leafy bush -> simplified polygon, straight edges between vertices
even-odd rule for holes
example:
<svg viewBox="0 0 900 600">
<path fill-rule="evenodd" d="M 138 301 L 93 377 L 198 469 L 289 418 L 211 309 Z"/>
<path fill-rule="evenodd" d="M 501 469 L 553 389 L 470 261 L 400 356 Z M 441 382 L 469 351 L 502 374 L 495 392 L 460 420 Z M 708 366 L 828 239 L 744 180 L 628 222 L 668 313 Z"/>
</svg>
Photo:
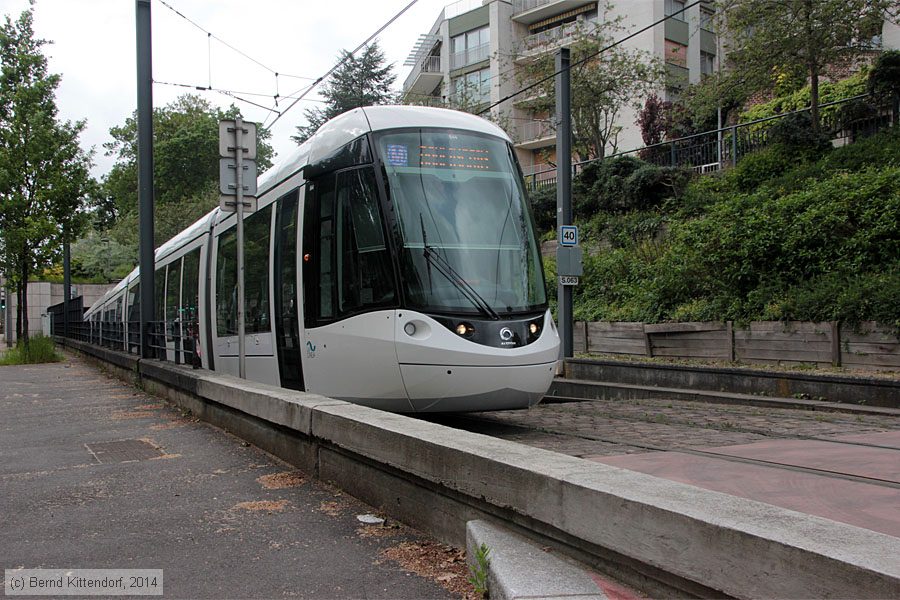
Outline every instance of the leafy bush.
<svg viewBox="0 0 900 600">
<path fill-rule="evenodd" d="M 891 166 L 900 165 L 900 130 L 891 128 L 863 140 L 837 148 L 820 161 L 824 170 L 831 171 L 842 170 L 855 172 L 876 166 Z"/>
<path fill-rule="evenodd" d="M 0 359 L 0 365 L 11 365 L 34 364 L 62 361 L 62 357 L 56 351 L 52 339 L 41 335 L 37 335 L 30 338 L 27 346 L 23 341 L 19 341 L 16 346 L 5 353 Z"/>
<path fill-rule="evenodd" d="M 883 53 L 879 56 L 869 74 L 867 84 L 867 88 L 869 92 L 876 96 L 888 98 L 900 92 L 900 51 L 892 50 Z"/>
<path fill-rule="evenodd" d="M 754 105 L 739 115 L 739 122 L 744 123 L 760 119 L 803 109 L 810 106 L 811 98 L 811 89 L 808 84 L 799 90 L 791 94 L 777 97 L 767 102 Z M 847 78 L 837 82 L 824 81 L 819 84 L 819 103 L 823 104 L 859 95 L 865 94 L 869 75 L 868 70 L 864 69 L 859 72 Z M 821 112 L 822 116 L 828 116 L 837 111 L 838 107 L 824 107 Z"/>
<path fill-rule="evenodd" d="M 624 183 L 626 178 L 646 163 L 632 156 L 625 156 L 588 163 L 573 183 L 574 207 L 579 216 L 585 216 L 592 215 L 600 210 L 611 212 L 622 212 L 625 208 L 626 204 L 624 200 Z"/>
<path fill-rule="evenodd" d="M 578 318 L 653 321 L 666 320 L 838 319 L 852 323 L 870 319 L 892 324 L 898 322 L 897 299 L 900 295 L 900 165 L 851 173 L 839 171 L 808 180 L 789 194 L 765 181 L 754 193 L 732 193 L 705 182 L 693 185 L 711 190 L 713 199 L 700 216 L 671 220 L 666 238 L 644 237 L 586 258 L 584 284 L 576 294 Z M 624 226 L 624 215 L 608 219 L 606 227 Z M 648 220 L 648 213 L 635 213 L 634 224 Z"/>
<path fill-rule="evenodd" d="M 745 156 L 740 159 L 736 167 L 727 172 L 726 179 L 735 192 L 752 192 L 764 182 L 787 171 L 802 162 L 804 157 L 783 144 L 776 144 Z"/>
<path fill-rule="evenodd" d="M 534 216 L 536 225 L 538 232 L 555 231 L 556 227 L 557 202 L 555 185 L 539 188 L 529 193 L 529 198 Z"/>
<path fill-rule="evenodd" d="M 821 152 L 830 145 L 830 137 L 821 131 L 816 132 L 813 127 L 812 116 L 807 112 L 790 114 L 778 120 L 769 128 L 769 135 L 771 142 L 806 152 Z"/>
</svg>

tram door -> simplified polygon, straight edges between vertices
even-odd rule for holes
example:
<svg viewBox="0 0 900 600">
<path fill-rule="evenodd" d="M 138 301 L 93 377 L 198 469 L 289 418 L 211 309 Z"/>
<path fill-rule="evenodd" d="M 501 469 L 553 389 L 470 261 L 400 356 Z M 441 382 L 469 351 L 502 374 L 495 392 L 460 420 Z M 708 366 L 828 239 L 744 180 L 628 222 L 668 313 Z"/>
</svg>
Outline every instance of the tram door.
<svg viewBox="0 0 900 600">
<path fill-rule="evenodd" d="M 300 341 L 298 269 L 298 192 L 294 191 L 278 201 L 275 226 L 275 254 L 274 273 L 275 325 L 278 363 L 282 387 L 298 390 L 305 390 L 302 363 L 302 349 Z"/>
</svg>

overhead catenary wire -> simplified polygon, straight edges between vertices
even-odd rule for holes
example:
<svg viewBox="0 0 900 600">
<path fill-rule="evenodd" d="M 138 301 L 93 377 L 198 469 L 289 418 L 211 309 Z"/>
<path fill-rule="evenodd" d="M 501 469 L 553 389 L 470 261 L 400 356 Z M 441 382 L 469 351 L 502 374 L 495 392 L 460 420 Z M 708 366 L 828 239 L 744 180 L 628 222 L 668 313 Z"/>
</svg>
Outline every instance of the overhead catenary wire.
<svg viewBox="0 0 900 600">
<path fill-rule="evenodd" d="M 290 110 L 313 89 L 333 73 L 357 52 L 368 44 L 416 3 L 419 0 L 411 0 L 408 4 L 353 50 L 346 56 L 329 69 L 326 73 L 318 78 L 301 93 L 299 89 L 297 93 L 302 94 L 296 99 L 270 123 L 263 127 L 271 127 L 286 113 Z"/>
<path fill-rule="evenodd" d="M 262 68 L 277 76 L 288 77 L 298 79 L 314 80 L 314 78 L 305 76 L 291 75 L 277 71 L 241 50 L 220 37 L 211 32 L 193 20 L 188 17 L 164 0 L 159 0 L 160 3 L 178 16 L 186 21 L 199 30 L 207 34 L 208 40 L 213 39 Z"/>
<path fill-rule="evenodd" d="M 582 58 L 572 63 L 568 67 L 544 77 L 537 81 L 513 93 L 508 95 L 493 103 L 476 113 L 479 117 L 497 106 L 554 78 L 566 69 L 571 70 L 573 67 L 577 67 L 607 51 L 653 28 L 701 3 L 703 0 L 695 0 L 695 1 L 672 13 L 602 48 L 596 52 Z"/>
</svg>

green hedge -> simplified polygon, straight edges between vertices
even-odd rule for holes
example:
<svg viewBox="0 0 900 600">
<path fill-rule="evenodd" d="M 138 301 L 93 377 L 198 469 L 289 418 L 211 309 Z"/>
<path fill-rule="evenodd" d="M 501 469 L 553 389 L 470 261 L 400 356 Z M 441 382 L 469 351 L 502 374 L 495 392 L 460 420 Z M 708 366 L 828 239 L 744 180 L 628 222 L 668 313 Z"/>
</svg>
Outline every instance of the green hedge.
<svg viewBox="0 0 900 600">
<path fill-rule="evenodd" d="M 747 157 L 737 168 L 717 177 L 705 177 L 691 183 L 672 211 L 634 211 L 624 214 L 597 214 L 591 222 L 592 231 L 604 232 L 605 245 L 586 258 L 583 284 L 576 289 L 575 314 L 578 319 L 597 320 L 663 321 L 785 319 L 808 320 L 838 319 L 848 322 L 872 320 L 900 326 L 900 162 L 900 133 L 890 132 L 830 152 L 816 161 L 814 154 L 800 156 L 780 146 Z"/>
</svg>

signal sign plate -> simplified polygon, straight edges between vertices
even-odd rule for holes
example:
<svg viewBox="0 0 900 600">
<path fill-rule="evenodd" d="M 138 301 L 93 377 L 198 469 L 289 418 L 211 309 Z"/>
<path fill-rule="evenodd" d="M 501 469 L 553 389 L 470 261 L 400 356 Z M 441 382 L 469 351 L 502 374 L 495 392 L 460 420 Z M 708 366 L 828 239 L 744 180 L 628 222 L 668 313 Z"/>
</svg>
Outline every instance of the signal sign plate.
<svg viewBox="0 0 900 600">
<path fill-rule="evenodd" d="M 219 122 L 219 149 L 221 157 L 233 157 L 235 152 L 236 140 L 235 130 L 236 124 L 234 120 Z M 257 128 L 256 123 L 243 121 L 242 145 L 245 150 L 243 157 L 247 159 L 256 159 L 257 155 Z"/>
</svg>

